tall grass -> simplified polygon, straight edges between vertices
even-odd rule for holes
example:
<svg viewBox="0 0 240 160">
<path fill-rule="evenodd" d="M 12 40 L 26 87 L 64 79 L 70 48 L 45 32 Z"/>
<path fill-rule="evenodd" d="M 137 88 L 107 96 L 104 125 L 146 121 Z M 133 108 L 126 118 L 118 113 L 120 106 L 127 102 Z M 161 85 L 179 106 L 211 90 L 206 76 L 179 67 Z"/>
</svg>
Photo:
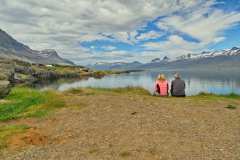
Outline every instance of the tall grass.
<svg viewBox="0 0 240 160">
<path fill-rule="evenodd" d="M 58 94 L 52 91 L 47 91 L 43 92 L 33 89 L 20 87 L 16 87 L 11 91 L 10 95 L 5 98 L 6 102 L 1 104 L 0 105 L 0 121 L 4 121 L 8 120 L 21 118 L 28 117 L 40 117 L 45 115 L 51 111 L 55 108 L 62 107 L 65 105 L 63 99 L 61 99 Z"/>
</svg>

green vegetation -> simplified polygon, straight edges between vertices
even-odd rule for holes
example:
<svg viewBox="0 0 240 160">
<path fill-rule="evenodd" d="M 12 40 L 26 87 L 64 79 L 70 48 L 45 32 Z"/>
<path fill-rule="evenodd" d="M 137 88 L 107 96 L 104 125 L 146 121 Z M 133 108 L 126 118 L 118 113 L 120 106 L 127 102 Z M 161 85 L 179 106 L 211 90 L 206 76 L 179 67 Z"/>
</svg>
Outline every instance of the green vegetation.
<svg viewBox="0 0 240 160">
<path fill-rule="evenodd" d="M 46 66 L 42 67 L 42 68 L 46 69 L 44 70 L 53 71 L 59 74 L 76 74 L 76 73 L 80 74 L 84 72 L 88 72 L 88 69 L 85 68 L 81 66 L 68 66 L 54 65 L 52 67 L 48 67 Z"/>
<path fill-rule="evenodd" d="M 226 107 L 224 108 L 231 109 L 234 110 L 232 109 L 237 109 L 237 107 L 233 105 L 229 105 Z"/>
<path fill-rule="evenodd" d="M 131 156 L 131 153 L 127 151 L 123 151 L 125 152 L 121 152 L 120 155 L 120 156 L 124 158 L 124 157 L 128 157 Z"/>
<path fill-rule="evenodd" d="M 8 120 L 29 117 L 41 117 L 46 115 L 55 109 L 60 107 L 64 107 L 65 105 L 64 97 L 64 93 L 80 94 L 87 95 L 91 95 L 104 93 L 111 94 L 124 94 L 147 95 L 151 96 L 148 91 L 142 88 L 138 87 L 114 88 L 115 89 L 107 88 L 86 88 L 72 89 L 63 93 L 59 93 L 54 91 L 40 91 L 33 89 L 21 87 L 15 87 L 8 96 L 4 99 L 4 103 L 0 103 L 0 121 L 6 121 Z M 203 93 L 192 97 L 201 98 L 215 99 L 224 98 L 240 98 L 240 96 L 235 94 L 223 95 L 218 95 Z M 227 108 L 235 108 L 237 107 L 229 106 Z"/>
<path fill-rule="evenodd" d="M 99 91 L 109 91 L 117 93 L 128 93 L 140 95 L 150 95 L 150 93 L 146 90 L 140 87 L 127 87 L 125 88 L 115 88 L 111 89 L 105 88 L 94 88 L 94 90 Z"/>
<path fill-rule="evenodd" d="M 229 93 L 231 94 L 223 95 L 222 94 L 223 97 L 236 99 L 236 98 L 240 98 L 240 95 L 233 93 Z"/>
<path fill-rule="evenodd" d="M 99 150 L 95 148 L 96 149 L 93 149 L 89 150 L 89 152 L 90 154 L 94 154 L 98 152 Z"/>
<path fill-rule="evenodd" d="M 67 93 L 78 94 L 83 94 L 85 95 L 89 93 L 89 94 L 91 93 L 92 94 L 104 92 L 115 93 L 121 93 L 125 94 L 127 93 L 141 95 L 151 95 L 150 92 L 143 88 L 139 87 L 133 87 L 115 88 L 105 88 L 91 87 L 88 87 L 84 88 L 74 88 L 67 91 L 66 91 Z M 209 93 L 202 92 L 197 95 L 193 96 L 188 96 L 190 97 L 194 97 L 199 98 L 203 97 L 204 98 L 214 98 L 212 99 L 219 98 L 229 98 L 236 99 L 240 98 L 240 95 L 233 93 L 224 95 L 220 95 Z"/>
<path fill-rule="evenodd" d="M 110 71 L 105 70 L 107 71 L 96 71 L 94 72 L 94 76 L 99 77 L 101 77 L 107 75 L 113 74 L 117 74 L 117 72 L 112 71 L 108 70 Z"/>
<path fill-rule="evenodd" d="M 146 90 L 140 87 L 133 87 L 117 88 L 96 88 L 86 87 L 88 88 L 83 88 L 73 89 L 66 91 L 69 93 L 76 94 L 80 94 L 80 93 L 84 94 L 88 94 L 90 95 L 104 92 L 115 93 L 128 94 L 145 95 L 150 95 L 150 93 Z"/>
<path fill-rule="evenodd" d="M 202 97 L 217 98 L 229 98 L 236 99 L 240 98 L 240 95 L 233 93 L 223 95 L 219 95 L 211 93 L 208 93 L 202 92 L 197 95 L 199 98 L 199 96 Z"/>
<path fill-rule="evenodd" d="M 16 134 L 22 133 L 25 132 L 28 128 L 29 130 L 29 127 L 25 125 L 10 125 L 6 126 L 1 126 L 0 129 L 0 149 L 5 148 L 7 146 L 7 142 L 6 142 L 8 138 Z"/>
<path fill-rule="evenodd" d="M 138 72 L 143 70 L 97 70 L 99 71 L 95 71 L 93 74 L 95 75 L 93 76 L 100 77 L 107 75 L 118 74 L 130 73 L 133 72 Z"/>
<path fill-rule="evenodd" d="M 40 117 L 44 116 L 56 108 L 62 107 L 65 105 L 64 100 L 60 97 L 61 95 L 55 92 L 51 91 L 45 91 L 43 92 L 28 88 L 19 87 L 13 88 L 11 92 L 5 99 L 8 102 L 0 104 L 0 121 L 4 121 L 8 120 L 21 118 L 28 117 Z"/>
</svg>

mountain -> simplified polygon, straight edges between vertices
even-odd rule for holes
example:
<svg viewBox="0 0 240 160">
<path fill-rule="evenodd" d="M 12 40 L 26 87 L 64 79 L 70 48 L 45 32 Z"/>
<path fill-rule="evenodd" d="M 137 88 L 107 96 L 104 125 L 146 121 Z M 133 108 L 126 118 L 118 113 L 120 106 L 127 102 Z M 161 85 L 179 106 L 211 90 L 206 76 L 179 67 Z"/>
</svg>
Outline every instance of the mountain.
<svg viewBox="0 0 240 160">
<path fill-rule="evenodd" d="M 149 63 L 144 64 L 140 66 L 139 67 L 138 69 L 174 69 L 195 70 L 217 70 L 230 69 L 234 69 L 239 70 L 240 68 L 240 48 L 236 47 L 233 47 L 232 49 L 208 52 L 205 51 L 198 54 L 193 54 L 189 53 L 189 54 L 182 55 L 173 60 L 167 59 L 167 61 L 161 60 L 154 63 L 152 61 Z"/>
<path fill-rule="evenodd" d="M 171 59 L 169 57 L 165 56 L 162 58 L 157 58 L 153 59 L 150 63 L 158 63 L 167 62 Z"/>
<path fill-rule="evenodd" d="M 166 70 L 171 69 L 176 70 L 183 70 L 181 69 L 188 70 L 240 70 L 240 48 L 236 47 L 231 48 L 233 49 L 222 50 L 209 52 L 211 51 L 205 51 L 197 54 L 195 53 L 190 53 L 177 57 L 174 59 L 170 59 L 170 58 L 166 56 L 161 58 L 156 58 L 149 62 L 150 63 L 145 63 L 143 64 L 139 62 L 125 63 L 127 62 L 105 63 L 104 62 L 98 63 L 94 64 L 96 65 L 88 66 L 91 68 L 101 70 L 136 70 L 159 69 Z"/>
<path fill-rule="evenodd" d="M 190 59 L 191 60 L 196 59 L 194 60 L 199 59 L 210 58 L 214 58 L 220 56 L 239 56 L 240 54 L 240 48 L 234 47 L 232 49 L 224 50 L 209 52 L 207 52 L 205 51 L 199 54 L 194 54 L 188 53 L 190 54 L 180 56 L 175 59 L 180 60 L 186 60 Z"/>
<path fill-rule="evenodd" d="M 89 65 L 86 67 L 92 68 L 90 69 L 103 70 L 129 70 L 135 68 L 136 68 L 142 65 L 143 64 L 137 61 L 133 61 L 135 62 L 115 62 L 111 63 L 105 62 L 99 62 L 93 65 Z"/>
<path fill-rule="evenodd" d="M 27 46 L 19 42 L 9 35 L 4 31 L 0 29 L 0 57 L 8 58 L 13 59 L 17 59 L 33 63 L 48 64 L 55 64 L 70 65 L 74 65 L 74 63 L 68 60 L 61 58 L 55 50 L 49 49 L 48 49 L 41 51 L 34 50 Z"/>
</svg>

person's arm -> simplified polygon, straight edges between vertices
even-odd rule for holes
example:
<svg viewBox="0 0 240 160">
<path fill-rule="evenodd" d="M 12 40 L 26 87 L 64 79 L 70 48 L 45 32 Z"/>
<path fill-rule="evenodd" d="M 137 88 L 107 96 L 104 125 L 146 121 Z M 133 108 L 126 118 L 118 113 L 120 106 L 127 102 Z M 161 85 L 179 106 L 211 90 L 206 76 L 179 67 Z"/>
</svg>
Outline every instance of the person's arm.
<svg viewBox="0 0 240 160">
<path fill-rule="evenodd" d="M 156 81 L 155 83 L 155 92 L 159 91 L 158 90 L 158 85 Z"/>
<path fill-rule="evenodd" d="M 170 92 L 172 96 L 173 94 L 173 80 L 171 83 L 171 87 Z"/>
<path fill-rule="evenodd" d="M 169 84 L 167 82 L 167 95 L 169 95 Z"/>
<path fill-rule="evenodd" d="M 157 82 L 156 80 L 155 87 L 155 93 L 156 91 L 159 95 L 160 93 L 160 88 L 158 83 Z"/>
</svg>

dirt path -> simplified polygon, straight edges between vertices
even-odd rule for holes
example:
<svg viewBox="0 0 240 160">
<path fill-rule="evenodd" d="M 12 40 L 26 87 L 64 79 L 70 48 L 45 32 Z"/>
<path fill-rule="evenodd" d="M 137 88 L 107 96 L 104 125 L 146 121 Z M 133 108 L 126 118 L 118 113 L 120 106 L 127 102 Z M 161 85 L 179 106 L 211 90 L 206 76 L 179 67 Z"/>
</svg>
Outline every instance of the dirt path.
<svg viewBox="0 0 240 160">
<path fill-rule="evenodd" d="M 28 145 L 18 151 L 9 149 L 0 155 L 0 159 L 9 160 L 110 160 L 127 159 L 140 160 L 144 159 L 149 160 L 169 160 L 212 160 L 214 159 L 239 160 L 240 154 L 240 100 L 220 98 L 220 99 L 200 97 L 174 98 L 162 98 L 143 95 L 110 93 L 104 92 L 95 94 L 66 94 L 66 101 L 69 108 L 62 109 L 52 116 L 43 120 L 22 120 L 17 123 L 26 123 L 34 128 L 32 132 L 39 136 L 35 143 L 30 141 L 33 145 Z M 231 110 L 224 107 L 230 104 L 237 106 L 237 109 Z M 26 139 L 26 135 L 22 139 Z"/>
</svg>

